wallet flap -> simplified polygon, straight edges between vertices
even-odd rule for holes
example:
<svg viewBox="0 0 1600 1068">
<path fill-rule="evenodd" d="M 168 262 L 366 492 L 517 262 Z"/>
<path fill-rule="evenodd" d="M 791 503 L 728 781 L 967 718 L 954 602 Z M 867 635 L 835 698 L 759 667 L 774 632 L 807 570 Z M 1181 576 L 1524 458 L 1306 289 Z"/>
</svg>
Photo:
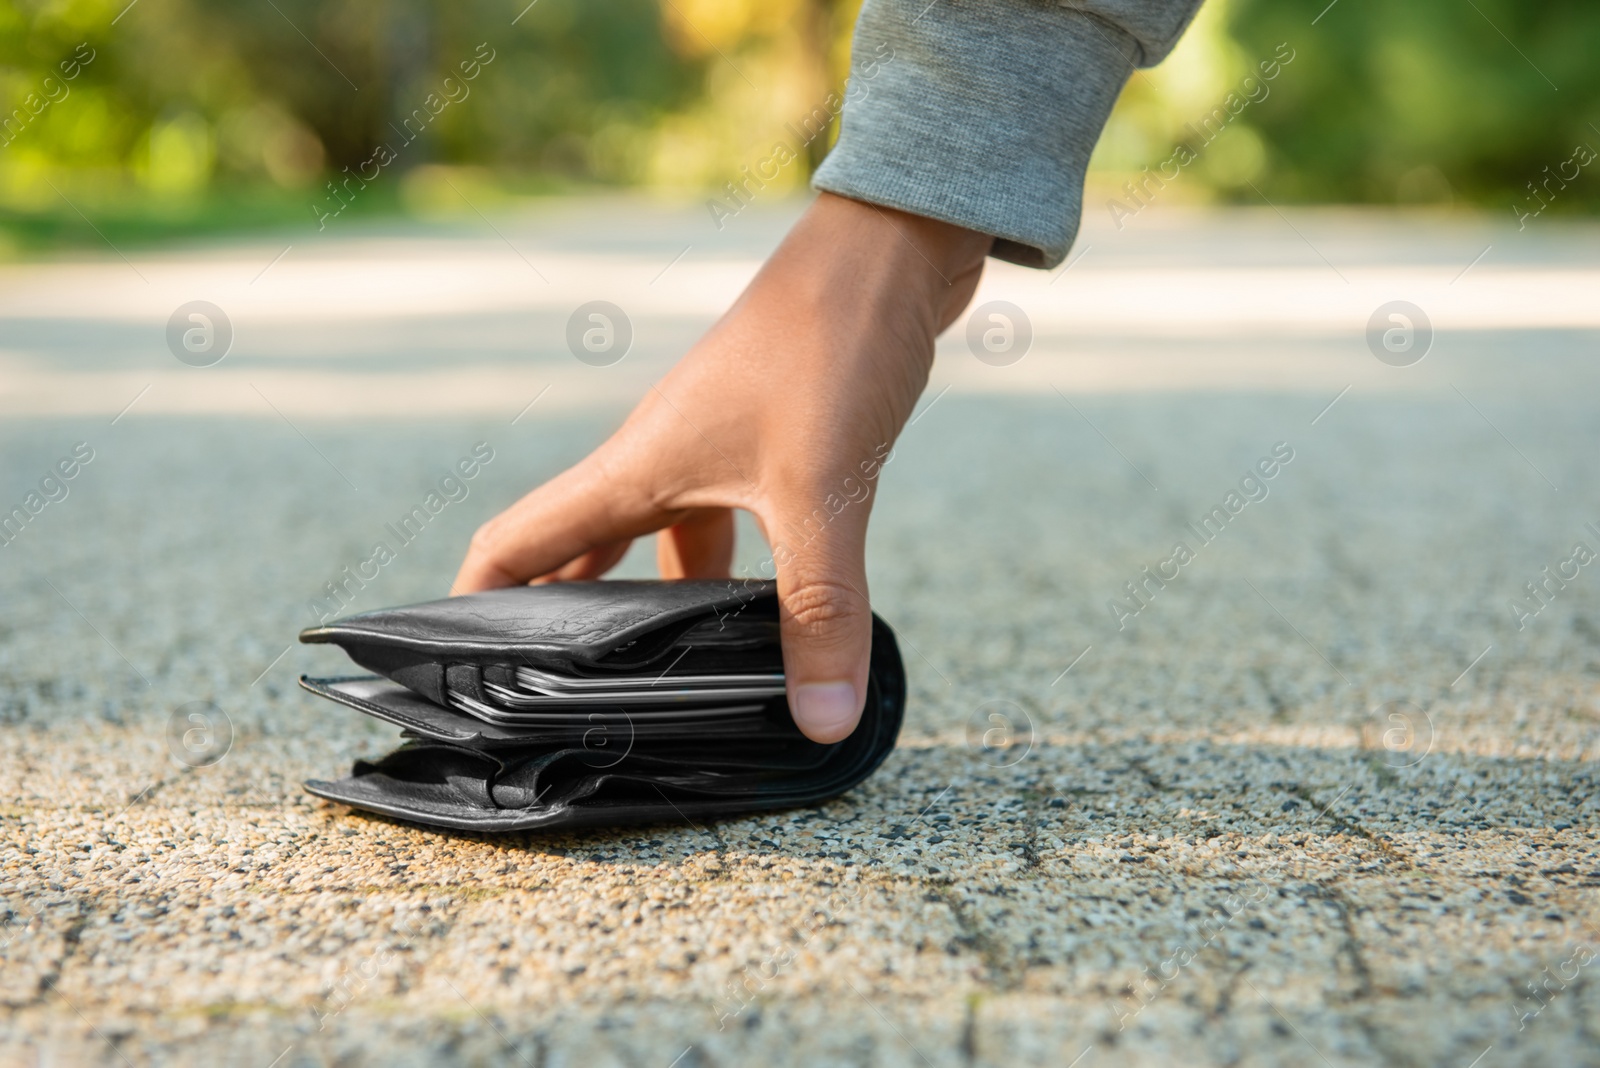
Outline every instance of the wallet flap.
<svg viewBox="0 0 1600 1068">
<path fill-rule="evenodd" d="M 316 679 L 301 675 L 299 682 L 303 689 L 399 727 L 418 738 L 480 749 L 521 748 L 537 745 L 580 745 L 600 753 L 644 742 L 793 733 L 786 703 L 773 702 L 771 708 L 710 721 L 681 719 L 661 723 L 646 713 L 635 714 L 622 710 L 597 710 L 570 716 L 570 725 L 542 726 L 513 723 L 501 725 L 429 701 L 404 686 L 383 677 L 370 675 Z"/>
<path fill-rule="evenodd" d="M 593 666 L 609 655 L 666 630 L 672 636 L 705 617 L 775 609 L 775 585 L 773 581 L 743 580 L 613 580 L 579 581 L 512 587 L 358 614 L 300 632 L 301 642 L 383 647 L 465 662 L 505 660 L 569 662 Z"/>
<path fill-rule="evenodd" d="M 482 747 L 530 744 L 527 731 L 493 725 L 429 701 L 403 686 L 380 676 L 366 676 L 317 679 L 301 676 L 299 682 L 303 689 L 432 740 Z"/>
</svg>

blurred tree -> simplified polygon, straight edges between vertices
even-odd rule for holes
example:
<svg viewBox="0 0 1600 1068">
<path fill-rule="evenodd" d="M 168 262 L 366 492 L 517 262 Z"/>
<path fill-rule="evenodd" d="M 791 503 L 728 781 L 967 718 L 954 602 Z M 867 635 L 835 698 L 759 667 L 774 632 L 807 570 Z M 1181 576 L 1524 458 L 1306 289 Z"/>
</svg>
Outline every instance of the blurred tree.
<svg viewBox="0 0 1600 1068">
<path fill-rule="evenodd" d="M 1266 55 L 1283 40 L 1299 52 L 1295 64 L 1277 81 L 1275 94 L 1248 117 L 1269 147 L 1262 188 L 1285 200 L 1464 201 L 1502 209 L 1513 199 L 1528 197 L 1527 183 L 1541 179 L 1544 167 L 1570 158 L 1577 144 L 1600 145 L 1600 6 L 1589 0 L 1552 0 L 1534 5 L 1505 0 L 1418 0 L 1380 7 L 1369 0 L 1343 0 L 1325 11 L 1326 0 L 1231 0 L 1228 30 L 1247 55 Z M 1565 199 L 1572 206 L 1600 204 L 1600 173 L 1575 182 Z"/>
<path fill-rule="evenodd" d="M 381 188 L 362 203 L 389 205 L 438 167 L 477 167 L 509 184 L 595 182 L 715 189 L 738 177 L 838 89 L 849 69 L 848 40 L 860 0 L 534 0 L 0 0 L 0 219 L 75 218 L 62 203 L 179 216 L 231 196 L 226 218 L 272 202 L 297 212 L 389 151 Z M 1600 147 L 1600 8 L 1585 0 L 1519 6 L 1510 0 L 1424 0 L 1380 10 L 1366 0 L 1211 0 L 1169 61 L 1135 76 L 1114 114 L 1095 165 L 1122 178 L 1169 160 L 1180 146 L 1203 148 L 1180 180 L 1191 194 L 1254 197 L 1251 184 L 1281 201 L 1468 202 L 1504 210 L 1511 201 L 1541 194 L 1559 209 L 1600 205 L 1600 166 L 1571 176 L 1576 146 Z M 1196 145 L 1196 126 L 1282 46 L 1295 56 L 1217 137 Z M 831 134 L 810 140 L 764 189 L 776 192 L 801 185 L 831 142 Z"/>
</svg>

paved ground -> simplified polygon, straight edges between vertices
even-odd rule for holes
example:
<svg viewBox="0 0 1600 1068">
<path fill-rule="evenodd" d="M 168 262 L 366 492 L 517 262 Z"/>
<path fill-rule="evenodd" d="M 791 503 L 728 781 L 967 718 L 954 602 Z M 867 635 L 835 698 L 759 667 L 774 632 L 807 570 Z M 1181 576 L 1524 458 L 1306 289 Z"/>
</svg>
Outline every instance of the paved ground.
<svg viewBox="0 0 1600 1068">
<path fill-rule="evenodd" d="M 0 1063 L 105 1064 L 887 1065 L 1342 1064 L 1600 1064 L 1600 774 L 1600 571 L 1572 547 L 1600 550 L 1599 233 L 1438 218 L 1146 212 L 1120 233 L 1089 219 L 1080 260 L 1062 277 L 995 270 L 979 300 L 1011 300 L 1033 323 L 1032 349 L 1010 367 L 975 360 L 959 328 L 944 342 L 935 384 L 886 475 L 871 548 L 874 602 L 901 633 L 914 688 L 903 744 L 873 781 L 822 809 L 716 824 L 579 836 L 454 837 L 366 817 L 309 798 L 297 785 L 391 746 L 394 733 L 298 692 L 296 674 L 339 669 L 337 651 L 289 645 L 311 601 L 478 440 L 494 446 L 494 463 L 363 591 L 359 608 L 438 596 L 477 522 L 592 444 L 750 272 L 793 208 L 752 208 L 719 234 L 697 212 L 612 203 L 499 220 L 500 230 L 357 231 L 169 253 L 0 268 L 0 506 L 10 509 L 82 441 L 94 456 L 0 553 L 0 797 Z M 162 336 L 171 309 L 196 298 L 224 307 L 236 335 L 227 359 L 202 369 L 177 362 Z M 634 348 L 613 368 L 579 364 L 561 340 L 571 308 L 596 298 L 628 310 Z M 1376 360 L 1363 336 L 1373 308 L 1398 298 L 1424 307 L 1436 332 L 1426 359 L 1404 368 Z M 1185 526 L 1213 509 L 1278 442 L 1294 456 L 1208 545 Z M 1140 607 L 1122 589 L 1171 558 L 1179 540 L 1194 556 Z M 204 754 L 230 748 L 210 767 L 181 764 L 172 725 Z M 1523 588 L 1552 574 L 1542 606 Z"/>
</svg>

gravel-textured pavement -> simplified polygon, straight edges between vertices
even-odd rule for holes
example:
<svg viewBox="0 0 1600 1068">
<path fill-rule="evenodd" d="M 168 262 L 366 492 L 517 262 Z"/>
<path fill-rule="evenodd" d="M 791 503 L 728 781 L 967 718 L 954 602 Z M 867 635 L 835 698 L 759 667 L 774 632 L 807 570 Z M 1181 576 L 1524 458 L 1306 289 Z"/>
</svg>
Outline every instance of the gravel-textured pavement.
<svg viewBox="0 0 1600 1068">
<path fill-rule="evenodd" d="M 318 598 L 479 441 L 496 459 L 356 596 L 356 609 L 440 596 L 476 524 L 593 445 L 748 276 L 795 207 L 753 207 L 718 234 L 701 213 L 624 202 L 550 207 L 485 228 L 377 230 L 0 268 L 0 510 L 52 495 L 0 549 L 0 795 L 0 1064 L 709 1066 L 713 1065 L 1600 1064 L 1600 571 L 1599 230 L 1336 213 L 1147 213 L 1119 233 L 1092 218 L 1064 276 L 995 268 L 978 300 L 1015 303 L 1032 323 L 1031 348 L 1011 365 L 976 360 L 960 325 L 943 342 L 935 380 L 884 476 L 870 548 L 873 604 L 899 631 L 913 686 L 902 746 L 871 781 L 825 807 L 751 819 L 574 836 L 442 834 L 349 812 L 298 788 L 393 746 L 395 732 L 298 691 L 297 674 L 342 671 L 338 650 L 290 645 Z M 562 333 L 572 308 L 596 298 L 627 310 L 635 337 L 623 362 L 598 368 L 572 358 Z M 199 298 L 223 307 L 235 333 L 228 357 L 208 368 L 178 362 L 163 336 L 174 307 Z M 1365 335 L 1374 308 L 1395 299 L 1423 307 L 1434 332 L 1423 360 L 1376 359 Z M 640 545 L 621 573 L 649 574 L 650 545 Z M 74 478 L 39 487 L 78 448 Z M 1222 507 L 1208 541 L 1192 527 Z"/>
</svg>

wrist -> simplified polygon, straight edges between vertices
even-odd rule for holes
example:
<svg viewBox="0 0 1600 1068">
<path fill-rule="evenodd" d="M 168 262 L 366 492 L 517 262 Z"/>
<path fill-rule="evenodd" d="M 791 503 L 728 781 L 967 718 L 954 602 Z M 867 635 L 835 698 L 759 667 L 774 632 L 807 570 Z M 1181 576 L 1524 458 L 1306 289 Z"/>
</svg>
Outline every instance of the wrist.
<svg viewBox="0 0 1600 1068">
<path fill-rule="evenodd" d="M 914 300 L 940 328 L 955 289 L 961 289 L 980 273 L 994 238 L 947 222 L 825 192 L 819 194 L 802 225 L 831 246 L 835 259 L 853 261 L 869 290 L 877 280 L 892 288 L 898 301 Z M 958 299 L 963 306 L 970 291 Z"/>
<path fill-rule="evenodd" d="M 910 263 L 919 261 L 935 273 L 943 284 L 948 286 L 956 277 L 982 265 L 989 252 L 994 240 L 991 236 L 934 218 L 909 213 L 897 209 L 849 201 L 879 216 L 882 221 L 894 229 L 899 239 L 893 247 Z"/>
</svg>

